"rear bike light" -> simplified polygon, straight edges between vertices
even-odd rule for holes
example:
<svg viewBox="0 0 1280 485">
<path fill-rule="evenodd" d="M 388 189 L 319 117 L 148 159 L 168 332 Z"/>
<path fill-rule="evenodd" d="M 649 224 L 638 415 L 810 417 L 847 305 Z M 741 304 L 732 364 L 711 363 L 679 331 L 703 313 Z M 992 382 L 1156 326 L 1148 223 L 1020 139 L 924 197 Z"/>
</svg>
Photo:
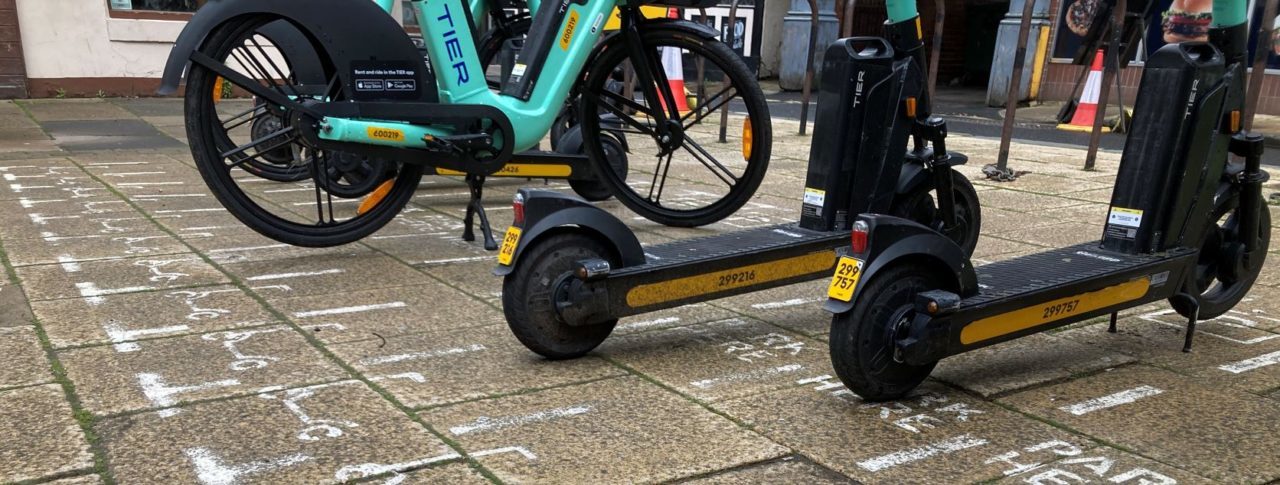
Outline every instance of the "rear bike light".
<svg viewBox="0 0 1280 485">
<path fill-rule="evenodd" d="M 525 223 L 525 198 L 523 193 L 517 193 L 513 200 L 514 221 L 512 225 L 521 226 Z"/>
<path fill-rule="evenodd" d="M 869 226 L 866 222 L 859 220 L 853 224 L 851 236 L 851 247 L 854 254 L 860 254 L 865 253 L 868 247 L 869 231 Z"/>
</svg>

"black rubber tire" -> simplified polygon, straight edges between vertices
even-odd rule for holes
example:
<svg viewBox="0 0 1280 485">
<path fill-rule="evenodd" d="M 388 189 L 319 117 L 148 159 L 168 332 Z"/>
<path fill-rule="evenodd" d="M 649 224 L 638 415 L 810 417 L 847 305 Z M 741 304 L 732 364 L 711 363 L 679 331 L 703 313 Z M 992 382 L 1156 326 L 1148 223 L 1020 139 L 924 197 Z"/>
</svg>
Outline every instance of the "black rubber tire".
<svg viewBox="0 0 1280 485">
<path fill-rule="evenodd" d="M 1260 207 L 1257 254 L 1261 257 L 1256 258 L 1251 267 L 1243 268 L 1243 272 L 1228 284 L 1216 278 L 1201 281 L 1195 276 L 1202 271 L 1215 271 L 1216 262 L 1210 260 L 1217 257 L 1215 253 L 1206 253 L 1206 248 L 1202 247 L 1202 257 L 1191 276 L 1184 281 L 1180 291 L 1187 294 L 1196 295 L 1199 306 L 1198 318 L 1205 321 L 1225 314 L 1237 305 L 1249 292 L 1263 268 L 1269 247 L 1271 232 L 1271 218 L 1269 209 L 1264 202 Z M 1223 242 L 1223 237 L 1231 238 L 1238 224 L 1238 212 L 1233 212 L 1221 226 L 1217 226 L 1217 219 L 1212 224 L 1218 228 L 1217 235 L 1207 234 L 1205 238 L 1214 238 L 1219 243 Z M 1194 308 L 1181 298 L 1171 298 L 1169 302 L 1174 310 L 1184 317 L 1190 318 Z M 1238 240 L 1238 235 L 1233 239 Z"/>
<path fill-rule="evenodd" d="M 552 360 L 574 359 L 585 355 L 597 347 L 611 334 L 617 323 L 616 319 L 603 324 L 577 327 L 567 325 L 559 315 L 554 305 L 554 287 L 561 278 L 574 270 L 578 261 L 589 259 L 604 259 L 616 262 L 610 250 L 596 239 L 580 233 L 559 233 L 540 240 L 522 254 L 515 271 L 505 277 L 502 296 L 504 313 L 510 329 L 519 341 L 531 351 Z"/>
<path fill-rule="evenodd" d="M 833 317 L 830 335 L 830 354 L 833 366 L 838 376 L 849 389 L 867 401 L 883 401 L 903 397 L 922 383 L 936 366 L 936 362 L 921 367 L 894 362 L 892 358 L 893 349 L 888 331 L 895 324 L 894 317 L 911 310 L 916 295 L 921 292 L 942 288 L 942 279 L 926 267 L 918 264 L 903 264 L 888 269 L 866 282 L 852 310 Z M 879 352 L 889 352 L 881 357 Z"/>
<path fill-rule="evenodd" d="M 418 187 L 422 174 L 422 166 L 406 165 L 402 168 L 390 193 L 375 208 L 363 215 L 332 225 L 302 224 L 279 216 L 263 208 L 240 189 L 219 150 L 216 131 L 221 129 L 213 103 L 211 93 L 217 76 L 213 71 L 193 63 L 188 76 L 184 103 L 187 132 L 193 157 L 203 180 L 222 205 L 246 226 L 267 237 L 286 244 L 305 247 L 330 247 L 353 243 L 379 230 L 389 222 L 405 207 Z M 275 19 L 267 16 L 244 16 L 227 22 L 210 33 L 199 51 L 215 59 L 224 59 L 226 52 L 249 33 Z"/>
<path fill-rule="evenodd" d="M 612 198 L 614 194 L 612 187 L 606 183 L 601 181 L 599 177 L 589 180 L 569 180 L 569 184 L 573 191 L 584 199 L 591 202 L 600 202 Z M 628 170 L 628 163 L 627 154 L 622 144 L 613 135 L 605 134 L 601 139 L 609 165 L 618 176 L 626 178 Z"/>
<path fill-rule="evenodd" d="M 751 157 L 741 178 L 725 197 L 708 206 L 691 210 L 678 210 L 654 205 L 632 189 L 623 178 L 609 175 L 606 170 L 597 170 L 606 175 L 601 179 L 611 187 L 615 197 L 626 206 L 641 216 L 658 223 L 675 227 L 698 227 L 714 223 L 730 216 L 746 204 L 754 195 L 767 171 L 772 149 L 772 128 L 768 105 L 758 82 L 742 58 L 722 42 L 702 40 L 686 33 L 658 28 L 641 32 L 645 46 L 667 46 L 678 47 L 704 57 L 724 72 L 739 91 L 741 102 L 746 106 L 752 127 L 754 146 Z M 593 65 L 582 87 L 584 93 L 600 93 L 606 89 L 617 67 L 629 58 L 628 50 L 618 37 L 593 60 Z M 580 102 L 580 119 L 583 129 L 586 153 L 597 166 L 603 165 L 606 159 L 600 139 L 601 133 L 609 129 L 601 124 L 601 108 L 592 96 L 582 96 Z"/>
<path fill-rule="evenodd" d="M 982 211 L 979 197 L 973 184 L 960 172 L 952 171 L 957 216 L 957 220 L 961 228 L 953 239 L 968 255 L 972 255 L 976 248 L 980 237 L 982 221 Z M 941 229 L 936 200 L 933 194 L 936 190 L 930 185 L 916 190 L 897 199 L 890 211 L 890 215 L 911 220 L 936 230 Z"/>
</svg>

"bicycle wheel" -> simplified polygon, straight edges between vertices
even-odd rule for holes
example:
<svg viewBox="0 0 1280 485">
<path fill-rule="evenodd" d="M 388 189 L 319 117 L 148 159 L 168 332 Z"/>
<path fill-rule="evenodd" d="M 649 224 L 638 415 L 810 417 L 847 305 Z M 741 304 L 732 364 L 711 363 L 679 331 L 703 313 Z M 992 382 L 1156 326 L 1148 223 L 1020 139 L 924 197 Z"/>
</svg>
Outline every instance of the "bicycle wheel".
<svg viewBox="0 0 1280 485">
<path fill-rule="evenodd" d="M 304 145 L 292 122 L 294 110 L 306 102 L 340 101 L 351 97 L 333 69 L 291 69 L 297 64 L 282 51 L 267 51 L 270 39 L 261 33 L 261 27 L 281 19 L 269 16 L 245 16 L 230 21 L 213 30 L 198 52 L 245 76 L 253 86 L 234 84 L 200 63 L 193 63 L 188 76 L 185 103 L 186 127 L 195 163 L 204 181 L 223 206 L 245 225 L 265 236 L 284 243 L 308 247 L 330 247 L 354 242 L 380 229 L 404 208 L 419 184 L 423 168 L 346 153 L 329 152 Z M 283 186 L 258 183 L 256 175 L 245 167 L 271 156 L 281 160 L 283 149 L 290 152 L 289 163 L 306 169 L 310 183 Z M 286 105 L 224 98 L 221 94 L 247 91 L 251 88 L 275 90 L 291 100 Z M 269 119 L 280 127 L 265 134 L 251 129 L 256 120 Z M 320 59 L 325 54 L 318 50 L 307 53 Z M 375 194 L 361 205 L 359 197 Z M 279 22 L 271 30 L 279 32 Z M 390 184 L 386 191 L 376 189 Z"/>
<path fill-rule="evenodd" d="M 623 204 L 644 217 L 669 226 L 698 227 L 724 219 L 740 209 L 754 195 L 765 174 L 771 154 L 772 133 L 769 110 L 762 91 L 742 58 L 720 41 L 705 41 L 680 30 L 659 28 L 643 31 L 642 38 L 649 58 L 641 61 L 632 60 L 620 36 L 615 36 L 596 59 L 582 90 L 580 118 L 584 132 L 585 148 L 601 177 Z M 628 172 L 621 175 L 608 166 L 604 132 L 627 137 Z M 654 74 L 658 99 L 651 99 L 635 77 L 635 62 L 646 62 Z M 659 136 L 658 111 L 666 114 L 669 137 Z M 622 95 L 607 88 L 611 80 L 623 82 Z M 726 123 L 726 142 L 720 143 L 721 121 Z"/>
</svg>

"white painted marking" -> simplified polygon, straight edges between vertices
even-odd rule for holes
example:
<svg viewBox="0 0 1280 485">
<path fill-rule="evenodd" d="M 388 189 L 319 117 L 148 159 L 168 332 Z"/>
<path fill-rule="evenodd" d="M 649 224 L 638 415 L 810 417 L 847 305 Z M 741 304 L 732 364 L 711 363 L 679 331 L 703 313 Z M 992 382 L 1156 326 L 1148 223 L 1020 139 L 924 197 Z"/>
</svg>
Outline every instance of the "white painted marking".
<svg viewBox="0 0 1280 485">
<path fill-rule="evenodd" d="M 487 350 L 486 346 L 479 344 L 475 344 L 470 346 L 439 350 L 427 351 L 396 355 L 366 358 L 359 361 L 359 364 L 367 366 L 381 365 L 406 361 L 426 359 L 472 352 L 477 352 Z"/>
<path fill-rule="evenodd" d="M 150 162 L 100 162 L 98 163 L 93 163 L 84 165 L 87 167 L 98 167 L 115 166 L 138 165 L 146 165 Z"/>
<path fill-rule="evenodd" d="M 789 237 L 794 238 L 803 238 L 802 234 L 791 232 L 779 229 L 774 229 L 772 232 Z"/>
<path fill-rule="evenodd" d="M 751 308 L 760 309 L 774 309 L 785 308 L 803 305 L 820 301 L 824 301 L 826 299 L 806 299 L 798 298 L 779 302 L 762 303 L 758 304 L 753 304 Z"/>
<path fill-rule="evenodd" d="M 532 461 L 538 459 L 537 455 L 526 448 L 521 446 L 514 446 L 480 451 L 469 454 L 473 457 L 480 457 L 508 453 L 517 453 Z"/>
<path fill-rule="evenodd" d="M 153 212 L 159 214 L 168 214 L 191 213 L 216 212 L 224 211 L 224 208 L 209 208 L 205 209 L 197 209 L 175 210 L 159 210 Z"/>
<path fill-rule="evenodd" d="M 181 325 L 150 329 L 132 330 L 127 330 L 116 321 L 112 320 L 104 324 L 103 328 L 108 337 L 114 344 L 114 349 L 118 352 L 122 353 L 135 352 L 140 350 L 140 345 L 132 341 L 144 337 L 156 335 L 163 335 L 187 331 L 191 329 L 186 325 Z"/>
<path fill-rule="evenodd" d="M 43 204 L 52 203 L 62 203 L 69 202 L 65 199 L 55 199 L 35 200 L 24 198 L 20 198 L 19 203 L 23 208 L 28 209 L 32 209 L 35 205 L 45 203 Z"/>
<path fill-rule="evenodd" d="M 40 214 L 27 214 L 34 224 L 39 225 L 45 225 L 47 221 L 55 220 L 78 219 L 82 216 L 78 215 L 58 216 L 44 216 Z"/>
<path fill-rule="evenodd" d="M 406 373 L 378 376 L 371 376 L 369 381 L 378 382 L 388 380 L 408 380 L 417 383 L 427 383 L 425 376 L 420 373 L 414 372 L 406 372 Z"/>
<path fill-rule="evenodd" d="M 246 247 L 233 248 L 213 249 L 206 252 L 209 253 L 241 252 L 245 252 L 271 249 L 286 248 L 291 246 L 284 244 L 276 244 L 274 245 L 270 245 Z"/>
<path fill-rule="evenodd" d="M 68 273 L 79 273 L 82 269 L 78 260 L 68 255 L 61 255 L 57 258 L 63 270 Z"/>
<path fill-rule="evenodd" d="M 1065 406 L 1057 408 L 1076 416 L 1082 416 L 1097 411 L 1132 403 L 1144 398 L 1162 394 L 1163 390 L 1148 385 L 1144 385 L 1135 388 Z"/>
<path fill-rule="evenodd" d="M 354 204 L 362 202 L 362 199 L 337 199 L 330 202 L 335 205 L 340 204 Z M 314 202 L 302 202 L 298 203 L 292 203 L 291 206 L 314 206 L 317 204 Z"/>
<path fill-rule="evenodd" d="M 281 189 L 264 190 L 263 193 L 279 193 L 302 192 L 310 192 L 315 190 L 312 186 L 307 188 Z"/>
<path fill-rule="evenodd" d="M 681 321 L 681 317 L 665 317 L 656 319 L 636 322 L 626 324 L 620 327 L 626 329 L 639 329 L 652 327 Z"/>
<path fill-rule="evenodd" d="M 749 372 L 728 375 L 720 377 L 690 382 L 690 385 L 703 389 L 707 389 L 721 384 L 760 379 L 780 374 L 799 371 L 804 369 L 803 365 L 795 364 L 781 366 Z"/>
<path fill-rule="evenodd" d="M 269 460 L 257 460 L 249 463 L 237 465 L 228 465 L 209 449 L 201 447 L 184 449 L 185 453 L 194 466 L 197 478 L 203 485 L 235 485 L 241 483 L 243 476 L 281 468 L 286 468 L 307 461 L 310 457 L 300 453 L 296 453 Z"/>
<path fill-rule="evenodd" d="M 449 259 L 424 261 L 419 265 L 426 266 L 432 266 L 456 263 L 487 261 L 494 258 L 491 256 L 479 256 L 477 257 L 469 257 Z"/>
<path fill-rule="evenodd" d="M 136 377 L 145 397 L 156 407 L 168 407 L 177 404 L 176 395 L 220 387 L 227 387 L 239 385 L 240 381 L 233 379 L 227 379 L 203 383 L 190 386 L 168 386 L 160 375 L 152 373 L 139 373 Z M 163 409 L 157 413 L 162 417 L 169 417 L 179 413 L 181 409 Z"/>
<path fill-rule="evenodd" d="M 335 473 L 334 477 L 336 481 L 344 483 L 357 479 L 393 472 L 398 472 L 422 467 L 434 463 L 463 458 L 458 453 L 446 453 L 441 455 L 408 462 L 389 464 L 366 463 L 364 464 L 344 466 Z"/>
<path fill-rule="evenodd" d="M 166 198 L 193 198 L 208 197 L 208 194 L 158 194 L 156 195 L 148 195 L 135 197 L 135 200 L 146 200 Z"/>
<path fill-rule="evenodd" d="M 966 434 L 921 447 L 896 452 L 859 462 L 859 466 L 869 471 L 874 472 L 925 459 L 938 454 L 948 454 L 967 449 L 985 445 L 988 443 L 986 439 L 974 438 Z"/>
<path fill-rule="evenodd" d="M 169 182 L 141 182 L 121 183 L 116 185 L 120 187 L 135 187 L 158 186 L 164 186 L 185 185 L 185 182 L 177 181 L 171 181 Z"/>
<path fill-rule="evenodd" d="M 593 407 L 588 405 L 577 406 L 547 410 L 523 416 L 492 418 L 484 416 L 478 418 L 470 424 L 451 427 L 449 431 L 455 435 L 459 435 L 496 430 L 538 422 L 585 414 L 592 411 Z"/>
<path fill-rule="evenodd" d="M 334 274 L 340 274 L 346 271 L 342 269 L 331 269 L 327 270 L 310 272 L 298 272 L 292 273 L 270 274 L 246 278 L 247 281 L 268 281 L 306 277 L 319 276 Z"/>
<path fill-rule="evenodd" d="M 1237 362 L 1220 366 L 1220 369 L 1234 374 L 1238 374 L 1277 364 L 1280 364 L 1280 351 L 1277 351 Z"/>
<path fill-rule="evenodd" d="M 168 172 L 160 171 L 152 171 L 150 172 L 128 172 L 106 173 L 101 174 L 104 177 L 124 177 L 144 175 L 160 175 L 165 174 Z"/>
<path fill-rule="evenodd" d="M 155 290 L 155 288 L 144 286 L 129 287 L 110 289 L 100 289 L 94 282 L 82 282 L 75 285 L 85 302 L 95 306 L 105 302 L 104 296 L 126 293 L 130 293 Z"/>
<path fill-rule="evenodd" d="M 293 316 L 299 318 L 307 318 L 319 316 L 326 316 L 348 314 L 390 309 L 404 308 L 408 305 L 403 302 L 394 302 L 390 303 L 334 308 L 329 309 L 299 312 L 294 313 Z"/>
<path fill-rule="evenodd" d="M 1251 345 L 1279 338 L 1280 334 L 1269 333 L 1251 339 L 1243 340 L 1230 337 L 1200 328 L 1197 332 L 1201 334 L 1239 344 L 1246 345 Z M 1251 320 L 1228 314 L 1214 319 L 1201 321 L 1200 324 L 1211 323 L 1220 324 L 1225 326 L 1239 328 L 1255 328 L 1257 323 Z M 1161 320 L 1159 317 L 1176 313 L 1172 308 L 1145 314 L 1140 316 L 1143 320 L 1173 328 L 1184 329 L 1185 323 L 1175 324 Z"/>
</svg>

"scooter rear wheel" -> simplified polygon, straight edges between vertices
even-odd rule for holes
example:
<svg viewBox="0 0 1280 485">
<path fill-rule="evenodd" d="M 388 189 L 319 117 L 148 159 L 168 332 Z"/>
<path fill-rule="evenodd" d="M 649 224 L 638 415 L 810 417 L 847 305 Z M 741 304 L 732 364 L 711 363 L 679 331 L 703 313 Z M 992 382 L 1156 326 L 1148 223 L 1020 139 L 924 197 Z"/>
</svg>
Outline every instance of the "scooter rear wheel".
<svg viewBox="0 0 1280 485">
<path fill-rule="evenodd" d="M 422 167 L 384 162 L 378 170 L 368 170 L 359 157 L 307 147 L 293 123 L 293 113 L 304 103 L 350 99 L 350 94 L 334 71 L 326 72 L 294 70 L 299 63 L 280 52 L 277 57 L 267 56 L 264 46 L 273 43 L 260 29 L 281 19 L 270 16 L 245 16 L 228 21 L 211 32 L 198 52 L 240 73 L 255 85 L 242 86 L 199 63 L 193 63 L 186 82 L 185 108 L 187 131 L 195 163 L 206 184 L 222 205 L 246 226 L 267 237 L 288 244 L 307 247 L 330 247 L 356 242 L 383 227 L 397 215 L 413 196 L 422 175 Z M 253 162 L 275 155 L 281 150 L 289 150 L 296 165 L 309 173 L 310 185 L 264 185 L 248 167 Z M 220 93 L 249 91 L 271 89 L 289 99 L 286 105 L 246 103 L 241 100 L 221 100 Z M 281 121 L 280 128 L 265 136 L 253 134 L 250 128 L 255 120 L 272 116 Z M 371 193 L 384 182 L 392 182 L 391 189 L 365 204 L 342 204 L 343 200 Z M 316 48 L 315 56 L 325 55 Z"/>
<path fill-rule="evenodd" d="M 1249 292 L 1264 266 L 1264 260 L 1269 248 L 1271 229 L 1271 217 L 1268 207 L 1264 204 L 1260 207 L 1257 245 L 1254 257 L 1246 263 L 1239 263 L 1242 241 L 1239 232 L 1239 215 L 1238 208 L 1230 212 L 1215 210 L 1215 218 L 1206 232 L 1197 264 L 1182 286 L 1182 293 L 1195 295 L 1198 305 L 1198 318 L 1204 320 L 1215 318 L 1226 313 L 1236 306 Z M 1181 298 L 1171 298 L 1169 303 L 1181 315 L 1189 318 L 1195 309 Z"/>
<path fill-rule="evenodd" d="M 605 323 L 587 326 L 572 326 L 566 323 L 557 309 L 557 291 L 565 278 L 572 278 L 572 272 L 580 260 L 599 259 L 613 260 L 612 252 L 594 238 L 575 233 L 560 233 L 538 241 L 523 254 L 515 271 L 505 277 L 502 298 L 504 311 L 509 327 L 520 342 L 532 351 L 552 360 L 573 359 L 585 355 L 603 342 L 612 332 L 617 323 L 616 319 Z"/>
<path fill-rule="evenodd" d="M 968 255 L 972 255 L 979 241 L 982 222 L 981 206 L 977 192 L 972 183 L 960 172 L 952 171 L 956 218 L 958 227 L 951 237 Z M 891 211 L 891 215 L 911 220 L 941 232 L 942 224 L 935 196 L 936 190 L 929 185 L 906 195 L 895 201 Z"/>
<path fill-rule="evenodd" d="M 833 317 L 830 335 L 830 354 L 834 368 L 841 381 L 852 391 L 867 401 L 883 401 L 903 397 L 922 383 L 934 369 L 936 362 L 920 366 L 915 366 L 895 361 L 895 340 L 903 336 L 902 330 L 914 317 L 914 301 L 917 294 L 942 287 L 941 278 L 924 266 L 917 264 L 906 264 L 890 268 L 866 282 L 852 310 Z"/>
</svg>

